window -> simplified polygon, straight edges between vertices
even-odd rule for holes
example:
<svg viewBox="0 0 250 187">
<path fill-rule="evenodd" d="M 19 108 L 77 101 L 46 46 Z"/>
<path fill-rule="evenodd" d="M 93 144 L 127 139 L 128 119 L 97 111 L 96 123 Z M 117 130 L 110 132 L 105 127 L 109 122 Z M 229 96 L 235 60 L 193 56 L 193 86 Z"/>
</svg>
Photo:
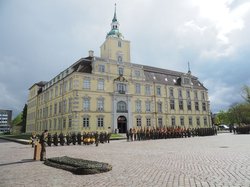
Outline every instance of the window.
<svg viewBox="0 0 250 187">
<path fill-rule="evenodd" d="M 197 110 L 198 112 L 199 108 L 199 103 L 197 102 L 195 102 L 195 110 Z"/>
<path fill-rule="evenodd" d="M 54 115 L 56 115 L 57 109 L 57 103 L 55 103 L 54 106 Z"/>
<path fill-rule="evenodd" d="M 117 104 L 117 112 L 127 112 L 127 110 L 126 103 L 123 101 L 119 101 Z"/>
<path fill-rule="evenodd" d="M 184 84 L 190 84 L 190 79 L 188 78 L 184 78 Z"/>
<path fill-rule="evenodd" d="M 157 87 L 157 95 L 160 96 L 161 94 L 161 87 Z"/>
<path fill-rule="evenodd" d="M 184 126 L 184 117 L 182 115 L 180 118 L 180 125 L 183 126 Z"/>
<path fill-rule="evenodd" d="M 97 120 L 97 127 L 103 127 L 104 125 L 104 121 L 103 117 L 98 117 Z"/>
<path fill-rule="evenodd" d="M 89 126 L 89 117 L 85 116 L 84 118 L 83 116 L 83 126 L 84 128 L 88 128 Z"/>
<path fill-rule="evenodd" d="M 170 101 L 170 108 L 171 110 L 175 110 L 175 104 L 173 99 L 171 100 Z"/>
<path fill-rule="evenodd" d="M 99 64 L 98 67 L 98 72 L 102 72 L 101 73 L 105 72 L 105 65 L 101 64 Z"/>
<path fill-rule="evenodd" d="M 135 75 L 136 77 L 140 77 L 140 71 L 139 70 L 135 70 Z"/>
<path fill-rule="evenodd" d="M 207 117 L 204 117 L 204 126 L 207 126 Z"/>
<path fill-rule="evenodd" d="M 63 128 L 66 128 L 66 118 L 64 118 L 63 121 Z"/>
<path fill-rule="evenodd" d="M 63 102 L 63 106 L 62 110 L 65 114 L 66 113 L 67 101 L 65 99 Z"/>
<path fill-rule="evenodd" d="M 163 121 L 161 117 L 159 118 L 158 119 L 158 125 L 159 127 L 163 127 Z"/>
<path fill-rule="evenodd" d="M 189 120 L 189 126 L 192 126 L 193 125 L 192 118 L 190 115 Z"/>
<path fill-rule="evenodd" d="M 60 118 L 58 118 L 58 129 L 60 129 L 61 131 L 62 127 L 62 119 Z"/>
<path fill-rule="evenodd" d="M 179 100 L 179 110 L 183 110 L 183 100 Z"/>
<path fill-rule="evenodd" d="M 170 88 L 169 93 L 170 91 L 170 97 L 174 97 L 174 92 L 173 88 Z"/>
<path fill-rule="evenodd" d="M 50 105 L 50 109 L 49 116 L 52 116 L 52 105 Z"/>
<path fill-rule="evenodd" d="M 103 98 L 99 98 L 97 101 L 97 110 L 100 111 L 104 111 L 104 99 Z"/>
<path fill-rule="evenodd" d="M 60 95 L 62 95 L 63 89 L 63 85 L 61 83 L 60 85 Z"/>
<path fill-rule="evenodd" d="M 72 98 L 69 98 L 68 101 L 68 112 L 72 112 Z"/>
<path fill-rule="evenodd" d="M 150 101 L 146 101 L 145 106 L 146 104 L 146 112 L 150 112 L 151 110 L 151 102 Z"/>
<path fill-rule="evenodd" d="M 57 119 L 54 119 L 54 130 L 56 130 L 57 123 Z"/>
<path fill-rule="evenodd" d="M 205 94 L 206 93 L 202 92 L 202 100 L 205 100 Z"/>
<path fill-rule="evenodd" d="M 188 98 L 190 98 L 190 90 L 188 90 L 186 91 L 187 97 Z"/>
<path fill-rule="evenodd" d="M 140 94 L 141 92 L 141 85 L 138 83 L 137 82 L 135 86 L 136 88 L 136 94 Z"/>
<path fill-rule="evenodd" d="M 151 94 L 150 91 L 150 85 L 145 85 L 145 93 L 146 95 L 150 95 Z"/>
<path fill-rule="evenodd" d="M 90 99 L 88 98 L 84 98 L 83 101 L 83 110 L 85 111 L 89 111 L 90 109 Z"/>
<path fill-rule="evenodd" d="M 49 123 L 49 130 L 53 129 L 52 128 L 52 120 L 50 118 Z"/>
<path fill-rule="evenodd" d="M 204 102 L 203 101 L 202 106 L 203 111 L 206 111 L 206 103 Z"/>
<path fill-rule="evenodd" d="M 122 67 L 118 67 L 118 73 L 119 75 L 123 75 L 124 73 L 124 68 Z"/>
<path fill-rule="evenodd" d="M 126 84 L 120 83 L 118 83 L 117 86 L 117 91 L 121 94 L 125 94 L 126 92 Z"/>
<path fill-rule="evenodd" d="M 142 101 L 138 100 L 136 102 L 136 112 L 141 112 L 141 102 Z"/>
<path fill-rule="evenodd" d="M 137 127 L 141 127 L 141 117 L 137 117 L 136 119 L 136 123 Z"/>
<path fill-rule="evenodd" d="M 63 113 L 62 112 L 62 102 L 59 102 L 59 114 Z"/>
<path fill-rule="evenodd" d="M 175 124 L 175 117 L 173 115 L 171 118 L 171 125 L 174 126 L 175 126 L 176 122 Z"/>
<path fill-rule="evenodd" d="M 97 89 L 100 90 L 104 90 L 104 80 L 103 79 L 99 79 L 98 82 L 98 84 Z"/>
<path fill-rule="evenodd" d="M 118 62 L 122 62 L 122 56 L 118 56 L 117 60 Z"/>
<path fill-rule="evenodd" d="M 83 86 L 84 89 L 90 89 L 90 79 L 88 78 L 86 79 L 84 79 Z"/>
<path fill-rule="evenodd" d="M 58 96 L 58 86 L 56 86 L 55 89 L 55 97 Z"/>
<path fill-rule="evenodd" d="M 67 81 L 63 83 L 65 84 L 63 85 L 64 87 L 64 94 L 67 90 Z"/>
<path fill-rule="evenodd" d="M 198 95 L 197 91 L 194 91 L 194 98 L 197 99 L 198 99 Z"/>
<path fill-rule="evenodd" d="M 181 98 L 182 98 L 182 90 L 180 88 L 178 91 L 178 97 Z"/>
<path fill-rule="evenodd" d="M 68 122 L 68 127 L 71 128 L 72 126 L 72 119 L 73 118 L 69 117 Z"/>
<path fill-rule="evenodd" d="M 188 100 L 187 103 L 187 108 L 188 110 L 192 110 L 191 104 L 191 100 Z"/>
<path fill-rule="evenodd" d="M 146 120 L 146 124 L 148 127 L 151 126 L 151 118 L 147 118 Z"/>
<path fill-rule="evenodd" d="M 198 116 L 196 119 L 197 126 L 200 126 L 200 118 Z"/>
<path fill-rule="evenodd" d="M 118 47 L 121 47 L 122 43 L 121 45 L 121 41 L 118 41 Z"/>
<path fill-rule="evenodd" d="M 72 77 L 69 81 L 69 90 L 72 90 L 72 81 L 73 83 Z"/>
<path fill-rule="evenodd" d="M 157 104 L 157 108 L 159 113 L 162 113 L 162 102 L 158 102 Z"/>
</svg>

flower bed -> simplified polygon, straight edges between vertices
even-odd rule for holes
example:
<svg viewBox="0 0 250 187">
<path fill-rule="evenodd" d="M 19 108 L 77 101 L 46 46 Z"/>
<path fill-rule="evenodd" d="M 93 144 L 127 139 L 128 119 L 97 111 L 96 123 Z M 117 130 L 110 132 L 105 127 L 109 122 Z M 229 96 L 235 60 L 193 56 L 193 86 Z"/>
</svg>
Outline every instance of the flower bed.
<svg viewBox="0 0 250 187">
<path fill-rule="evenodd" d="M 108 172 L 108 171 L 112 170 L 112 166 L 106 163 L 105 163 L 94 161 L 80 159 L 64 156 L 62 157 L 56 157 L 47 159 L 44 163 L 46 165 L 57 168 L 69 171 L 75 174 L 81 175 L 96 174 L 104 172 Z"/>
</svg>

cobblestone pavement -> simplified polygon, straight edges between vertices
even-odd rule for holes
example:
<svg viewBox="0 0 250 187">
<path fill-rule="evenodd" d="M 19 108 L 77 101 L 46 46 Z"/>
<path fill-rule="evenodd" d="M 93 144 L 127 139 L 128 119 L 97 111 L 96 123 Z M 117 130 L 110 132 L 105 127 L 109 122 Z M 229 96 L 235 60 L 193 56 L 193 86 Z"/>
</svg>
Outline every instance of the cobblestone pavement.
<svg viewBox="0 0 250 187">
<path fill-rule="evenodd" d="M 86 186 L 90 187 L 107 186 L 113 186 L 118 187 L 122 186 L 131 187 L 137 187 L 150 186 L 155 187 L 168 186 L 172 187 L 179 186 L 243 186 L 250 186 L 250 135 L 236 135 L 226 133 L 215 136 L 177 139 L 155 140 L 131 142 L 126 142 L 125 140 L 113 141 L 109 144 L 100 144 L 97 148 L 93 145 L 88 146 L 78 145 L 51 147 L 47 147 L 47 157 L 53 157 L 66 155 L 72 157 L 107 162 L 113 166 L 112 171 L 105 173 L 93 175 L 75 175 L 70 172 L 50 167 L 43 164 L 43 162 L 32 160 L 33 154 L 33 150 L 30 145 L 22 145 L 17 143 L 0 140 L 0 186 L 6 187 L 11 186 L 15 187 L 24 186 Z"/>
</svg>

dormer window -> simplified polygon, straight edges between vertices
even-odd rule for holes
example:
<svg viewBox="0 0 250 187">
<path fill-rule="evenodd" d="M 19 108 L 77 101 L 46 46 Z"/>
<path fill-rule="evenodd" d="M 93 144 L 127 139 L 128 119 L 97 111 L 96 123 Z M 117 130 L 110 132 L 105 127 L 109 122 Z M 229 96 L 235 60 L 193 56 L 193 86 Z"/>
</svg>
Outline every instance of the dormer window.
<svg viewBox="0 0 250 187">
<path fill-rule="evenodd" d="M 183 83 L 186 84 L 190 84 L 190 79 L 186 77 L 183 79 Z"/>
</svg>

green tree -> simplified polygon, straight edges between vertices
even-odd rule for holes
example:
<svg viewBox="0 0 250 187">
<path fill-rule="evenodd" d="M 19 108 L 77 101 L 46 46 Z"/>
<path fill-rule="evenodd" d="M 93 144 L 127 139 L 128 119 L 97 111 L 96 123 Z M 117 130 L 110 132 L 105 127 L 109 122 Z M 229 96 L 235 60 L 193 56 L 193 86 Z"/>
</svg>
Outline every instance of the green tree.
<svg viewBox="0 0 250 187">
<path fill-rule="evenodd" d="M 22 133 L 26 132 L 26 126 L 27 112 L 27 104 L 25 104 L 25 105 L 22 112 L 22 125 L 21 132 L 24 132 Z"/>
<path fill-rule="evenodd" d="M 250 87 L 246 85 L 244 85 L 242 89 L 243 93 L 242 97 L 246 100 L 246 102 L 250 104 Z"/>
</svg>

